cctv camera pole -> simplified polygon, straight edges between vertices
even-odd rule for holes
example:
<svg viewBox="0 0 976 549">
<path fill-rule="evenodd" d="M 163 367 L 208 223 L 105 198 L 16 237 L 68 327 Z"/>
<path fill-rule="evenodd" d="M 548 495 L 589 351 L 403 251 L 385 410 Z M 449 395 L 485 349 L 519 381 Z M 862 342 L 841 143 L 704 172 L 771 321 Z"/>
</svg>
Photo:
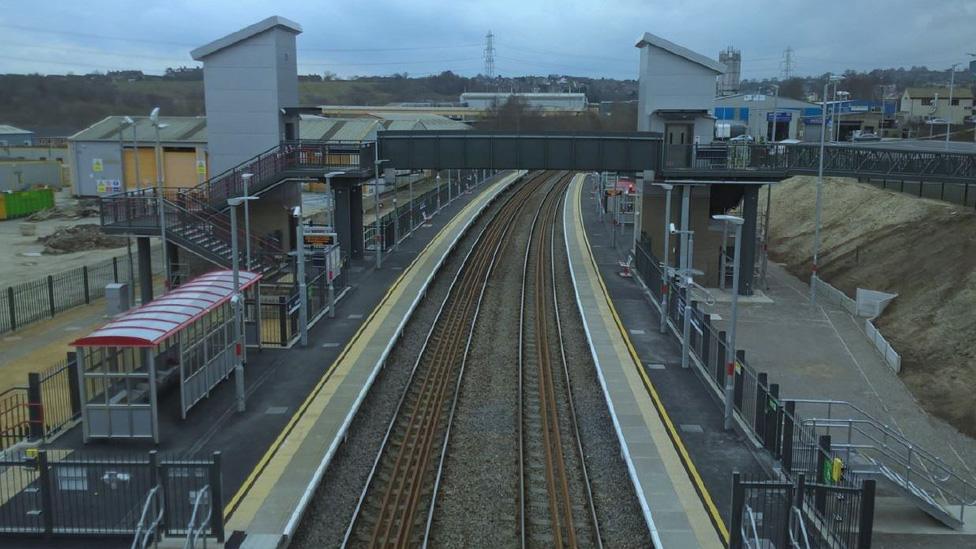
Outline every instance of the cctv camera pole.
<svg viewBox="0 0 976 549">
<path fill-rule="evenodd" d="M 670 263 L 669 258 L 671 214 L 671 203 L 673 186 L 669 184 L 662 185 L 665 191 L 665 211 L 663 247 L 663 260 L 661 274 L 661 300 L 662 298 L 660 329 L 660 333 L 665 333 L 667 325 L 667 314 L 669 302 L 670 278 Z"/>
<path fill-rule="evenodd" d="M 235 383 L 237 412 L 244 412 L 246 407 L 246 398 L 244 381 L 243 350 L 245 343 L 242 333 L 242 308 L 240 291 L 238 239 L 237 226 L 237 202 L 231 202 L 231 224 L 232 264 L 234 296 L 232 301 L 234 310 L 234 319 L 235 349 L 237 356 L 235 363 Z"/>
<path fill-rule="evenodd" d="M 726 349 L 727 361 L 725 387 L 724 427 L 727 431 L 732 429 L 735 365 L 737 360 L 736 355 L 736 341 L 737 307 L 739 292 L 739 281 L 741 273 L 740 263 L 742 223 L 736 223 L 735 236 L 733 272 L 734 270 L 731 321 L 729 333 L 729 341 Z"/>
<path fill-rule="evenodd" d="M 304 225 L 303 217 L 301 206 L 299 206 L 298 220 L 296 229 L 297 235 L 296 253 L 297 265 L 297 271 L 300 305 L 299 311 L 300 341 L 303 347 L 307 346 L 308 342 L 308 299 L 305 266 L 305 252 Z"/>
<path fill-rule="evenodd" d="M 254 174 L 250 173 L 242 173 L 244 206 L 244 224 L 245 246 L 245 269 L 249 271 L 252 267 L 251 258 L 251 241 L 249 217 L 249 183 Z"/>
<path fill-rule="evenodd" d="M 687 240 L 689 244 L 688 266 L 682 277 L 684 291 L 682 312 L 683 316 L 682 347 L 682 368 L 688 368 L 690 359 L 690 330 L 691 318 L 690 297 L 692 286 L 692 265 L 693 241 L 694 233 L 690 231 L 687 235 Z"/>
<path fill-rule="evenodd" d="M 680 224 L 681 228 L 681 233 L 680 240 L 681 246 L 679 262 L 679 269 L 690 269 L 688 262 L 688 240 L 689 222 L 691 185 L 682 185 L 682 205 L 681 220 Z"/>
</svg>

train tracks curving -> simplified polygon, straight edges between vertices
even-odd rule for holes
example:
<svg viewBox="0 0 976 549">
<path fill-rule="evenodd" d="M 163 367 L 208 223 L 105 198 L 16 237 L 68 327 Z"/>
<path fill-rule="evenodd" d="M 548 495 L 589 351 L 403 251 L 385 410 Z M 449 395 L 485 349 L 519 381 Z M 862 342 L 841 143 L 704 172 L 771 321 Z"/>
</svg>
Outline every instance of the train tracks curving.
<svg viewBox="0 0 976 549">
<path fill-rule="evenodd" d="M 428 536 L 459 386 L 485 286 L 498 254 L 527 198 L 541 185 L 552 178 L 550 174 L 540 173 L 527 177 L 527 181 L 510 193 L 505 203 L 482 231 L 455 278 L 428 335 L 383 441 L 344 538 L 343 545 L 349 547 L 413 547 L 425 544 Z"/>
<path fill-rule="evenodd" d="M 533 222 L 524 258 L 520 323 L 519 375 L 519 446 L 520 484 L 519 517 L 521 547 L 603 547 L 580 437 L 556 300 L 554 235 L 559 217 L 559 207 L 565 195 L 570 176 L 564 173 L 551 185 Z"/>
</svg>

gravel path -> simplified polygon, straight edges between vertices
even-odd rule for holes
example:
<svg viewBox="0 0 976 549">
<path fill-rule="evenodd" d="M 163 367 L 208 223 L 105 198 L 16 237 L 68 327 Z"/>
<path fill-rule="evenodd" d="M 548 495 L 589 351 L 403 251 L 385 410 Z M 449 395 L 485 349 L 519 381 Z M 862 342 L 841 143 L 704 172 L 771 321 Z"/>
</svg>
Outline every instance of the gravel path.
<svg viewBox="0 0 976 549">
<path fill-rule="evenodd" d="M 405 328 L 400 342 L 393 348 L 385 366 L 380 372 L 350 427 L 346 441 L 337 451 L 305 513 L 305 517 L 292 542 L 292 547 L 303 548 L 338 547 L 341 543 L 382 441 L 399 399 L 409 378 L 410 370 L 417 358 L 424 340 L 455 275 L 460 268 L 462 261 L 483 227 L 503 203 L 502 194 L 473 224 L 446 261 L 428 289 L 426 298 L 421 301 Z"/>
</svg>

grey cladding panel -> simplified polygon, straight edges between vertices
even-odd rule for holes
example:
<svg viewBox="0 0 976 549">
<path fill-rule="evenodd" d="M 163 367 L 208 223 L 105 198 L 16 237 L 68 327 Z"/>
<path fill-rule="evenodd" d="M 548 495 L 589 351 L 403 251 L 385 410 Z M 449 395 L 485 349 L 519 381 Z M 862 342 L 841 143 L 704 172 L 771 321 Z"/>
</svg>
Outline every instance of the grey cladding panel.
<svg viewBox="0 0 976 549">
<path fill-rule="evenodd" d="M 402 169 L 547 169 L 632 171 L 653 170 L 658 169 L 661 135 L 648 132 L 622 133 L 602 133 L 594 132 L 583 134 L 548 132 L 532 134 L 515 134 L 502 132 L 442 131 L 387 131 L 380 134 L 381 157 L 390 160 L 390 166 Z"/>
</svg>

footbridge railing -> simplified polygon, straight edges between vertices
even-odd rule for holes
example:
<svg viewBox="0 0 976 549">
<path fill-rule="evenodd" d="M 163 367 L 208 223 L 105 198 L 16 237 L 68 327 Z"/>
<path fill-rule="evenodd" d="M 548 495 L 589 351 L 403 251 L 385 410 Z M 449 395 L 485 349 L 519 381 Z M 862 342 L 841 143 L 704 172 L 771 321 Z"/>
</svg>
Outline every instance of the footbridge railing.
<svg viewBox="0 0 976 549">
<path fill-rule="evenodd" d="M 818 173 L 820 160 L 819 144 L 806 143 L 788 144 L 763 144 L 735 143 L 703 145 L 669 145 L 662 148 L 662 174 L 668 178 L 685 177 L 713 178 L 718 177 L 742 178 L 751 177 L 772 179 L 797 175 L 814 175 Z M 976 153 L 859 146 L 830 144 L 824 147 L 824 175 L 835 176 L 921 181 L 970 182 L 976 179 Z"/>
</svg>

